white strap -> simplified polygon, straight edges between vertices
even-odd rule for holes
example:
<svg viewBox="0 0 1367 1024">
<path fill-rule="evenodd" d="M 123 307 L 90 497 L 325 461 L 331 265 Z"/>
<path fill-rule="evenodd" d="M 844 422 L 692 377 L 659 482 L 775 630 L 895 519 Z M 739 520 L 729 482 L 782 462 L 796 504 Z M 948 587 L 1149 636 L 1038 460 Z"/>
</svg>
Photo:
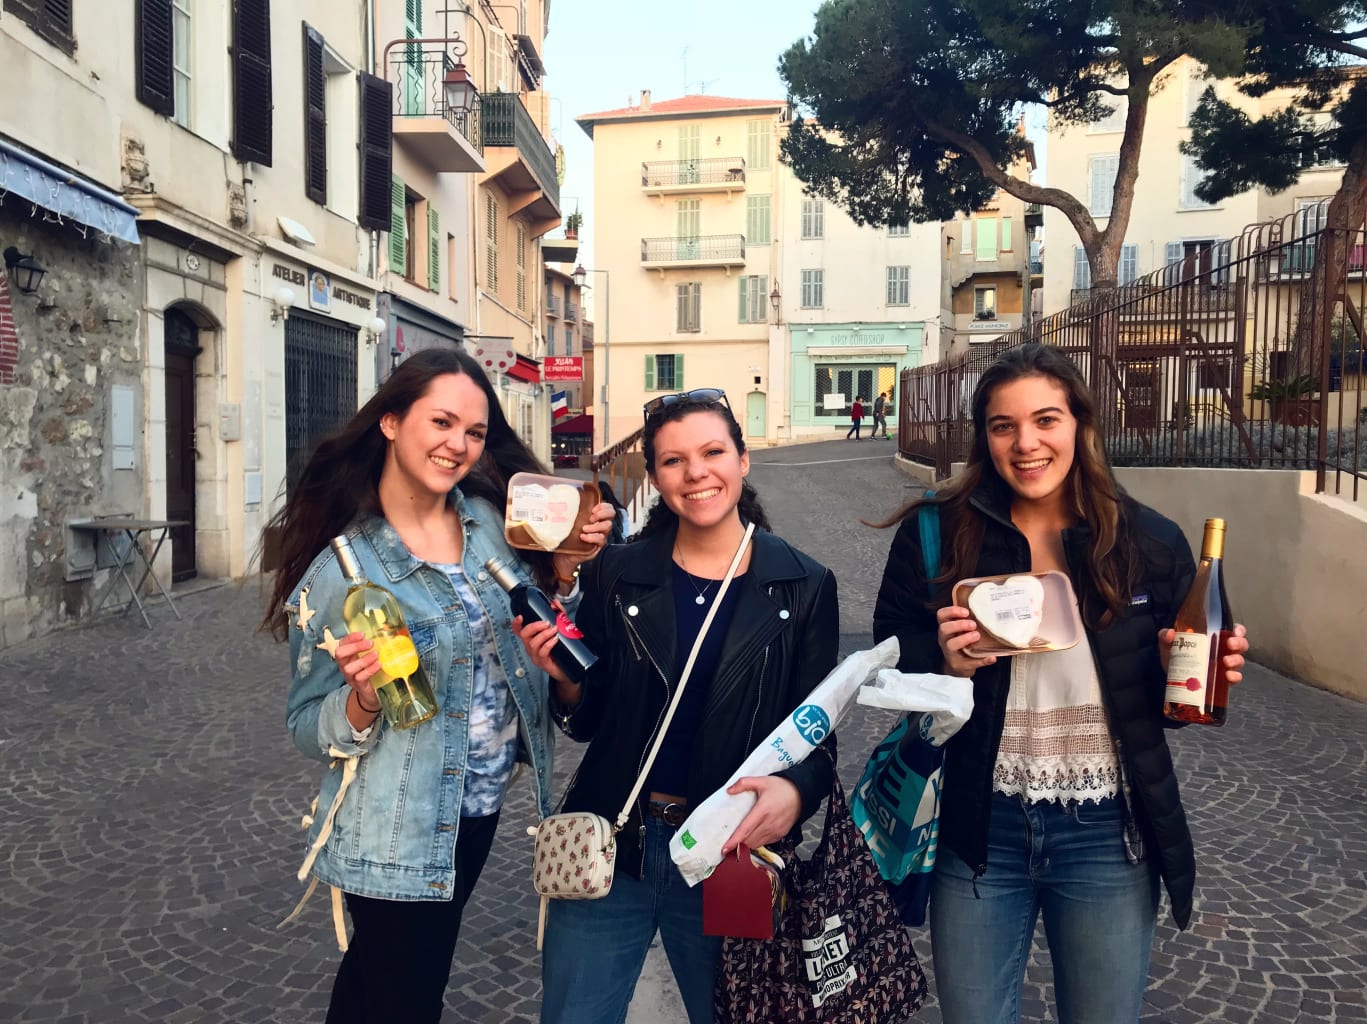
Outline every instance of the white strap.
<svg viewBox="0 0 1367 1024">
<path fill-rule="evenodd" d="M 613 827 L 614 834 L 624 827 L 630 815 L 631 809 L 647 778 L 670 725 L 700 649 L 719 607 L 749 544 L 754 530 L 754 523 L 749 523 L 746 531 L 696 638 L 684 668 L 676 691 L 640 773 Z"/>
</svg>

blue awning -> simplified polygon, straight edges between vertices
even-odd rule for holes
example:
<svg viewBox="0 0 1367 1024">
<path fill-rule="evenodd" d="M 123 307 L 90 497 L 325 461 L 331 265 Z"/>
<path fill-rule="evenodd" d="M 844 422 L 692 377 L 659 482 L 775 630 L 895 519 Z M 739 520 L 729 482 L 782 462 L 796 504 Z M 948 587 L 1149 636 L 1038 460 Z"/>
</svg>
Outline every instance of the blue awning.
<svg viewBox="0 0 1367 1024">
<path fill-rule="evenodd" d="M 0 201 L 7 195 L 17 195 L 61 218 L 68 218 L 110 237 L 137 244 L 139 239 L 136 223 L 138 211 L 115 194 L 81 179 L 73 174 L 0 139 Z"/>
</svg>

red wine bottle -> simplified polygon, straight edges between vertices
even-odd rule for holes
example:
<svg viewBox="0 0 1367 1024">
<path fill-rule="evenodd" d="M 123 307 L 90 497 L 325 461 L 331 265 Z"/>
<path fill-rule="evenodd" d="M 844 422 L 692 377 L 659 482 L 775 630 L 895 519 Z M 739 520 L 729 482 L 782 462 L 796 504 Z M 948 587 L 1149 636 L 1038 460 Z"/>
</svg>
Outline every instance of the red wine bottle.
<svg viewBox="0 0 1367 1024">
<path fill-rule="evenodd" d="M 1201 556 L 1193 584 L 1178 612 L 1174 626 L 1175 636 L 1169 659 L 1164 706 L 1164 716 L 1179 722 L 1220 726 L 1225 722 L 1227 714 L 1228 680 L 1221 664 L 1227 638 L 1233 633 L 1233 619 L 1225 589 L 1223 570 L 1223 551 L 1226 529 L 1225 519 L 1206 519 Z"/>
<path fill-rule="evenodd" d="M 500 558 L 491 558 L 485 562 L 485 568 L 508 593 L 513 614 L 522 616 L 524 622 L 539 621 L 556 626 L 558 641 L 551 649 L 552 659 L 572 682 L 581 683 L 588 669 L 599 659 L 585 644 L 581 632 L 564 612 L 556 609 L 542 590 L 522 580 L 516 571 Z"/>
</svg>

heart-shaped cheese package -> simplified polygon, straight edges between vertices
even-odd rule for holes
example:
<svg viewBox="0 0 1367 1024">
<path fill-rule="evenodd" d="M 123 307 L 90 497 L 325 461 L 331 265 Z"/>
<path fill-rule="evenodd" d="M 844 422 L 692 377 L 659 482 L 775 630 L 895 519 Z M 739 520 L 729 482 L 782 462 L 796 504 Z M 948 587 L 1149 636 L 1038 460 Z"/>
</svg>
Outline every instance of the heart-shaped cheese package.
<svg viewBox="0 0 1367 1024">
<path fill-rule="evenodd" d="M 598 491 L 592 483 L 567 482 L 552 476 L 519 473 L 510 478 L 505 516 L 505 536 L 512 547 L 528 550 L 554 551 L 589 557 L 597 550 L 591 545 L 584 545 L 578 538 L 598 498 Z"/>
<path fill-rule="evenodd" d="M 983 632 L 1014 648 L 1027 648 L 1040 635 L 1044 606 L 1044 587 L 1040 580 L 1031 575 L 1016 575 L 999 582 L 983 582 L 974 587 L 968 595 L 968 606 Z"/>
</svg>

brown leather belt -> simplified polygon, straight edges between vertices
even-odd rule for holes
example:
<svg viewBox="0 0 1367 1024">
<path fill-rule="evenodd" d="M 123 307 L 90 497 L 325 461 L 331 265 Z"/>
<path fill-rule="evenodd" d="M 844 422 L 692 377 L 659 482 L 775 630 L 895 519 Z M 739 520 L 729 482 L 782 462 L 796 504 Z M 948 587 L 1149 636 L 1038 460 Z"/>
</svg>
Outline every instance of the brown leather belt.
<svg viewBox="0 0 1367 1024">
<path fill-rule="evenodd" d="M 670 827 L 676 828 L 682 825 L 688 816 L 687 804 L 672 802 L 652 801 L 647 802 L 645 808 L 645 815 L 663 820 Z"/>
</svg>

